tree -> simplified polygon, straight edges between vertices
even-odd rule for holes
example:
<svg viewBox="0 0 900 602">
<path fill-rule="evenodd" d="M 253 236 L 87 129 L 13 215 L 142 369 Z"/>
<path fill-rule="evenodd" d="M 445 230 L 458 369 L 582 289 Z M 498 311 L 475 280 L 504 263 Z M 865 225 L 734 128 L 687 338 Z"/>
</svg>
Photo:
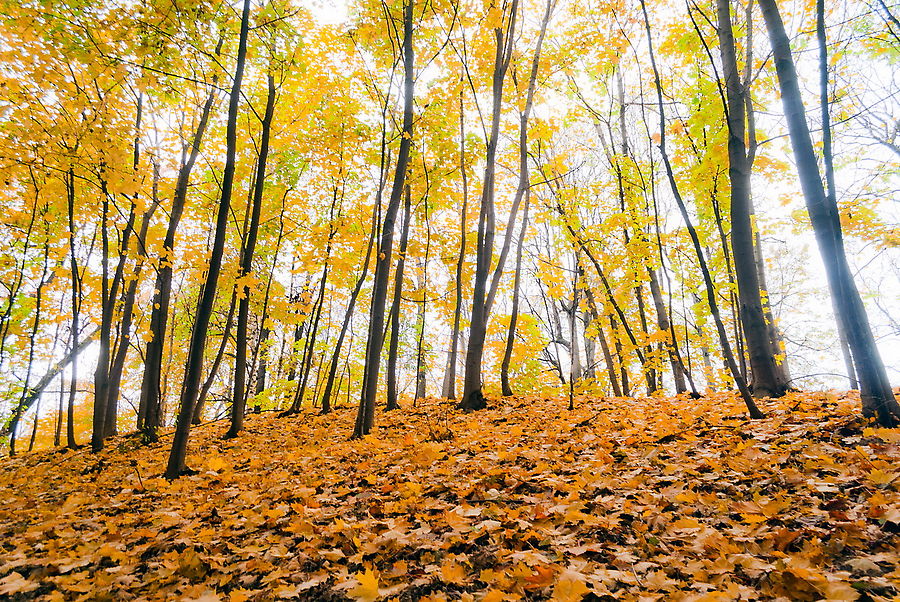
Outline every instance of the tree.
<svg viewBox="0 0 900 602">
<path fill-rule="evenodd" d="M 486 404 L 482 391 L 482 363 L 490 309 L 488 279 L 492 262 L 495 231 L 495 210 L 494 203 L 497 149 L 499 142 L 499 134 L 504 84 L 508 68 L 512 59 L 516 21 L 518 14 L 518 0 L 512 0 L 507 11 L 507 2 L 503 3 L 499 21 L 493 29 L 495 48 L 491 89 L 492 107 L 490 133 L 487 143 L 482 191 L 480 200 L 476 250 L 476 264 L 469 336 L 465 362 L 465 371 L 463 393 L 459 407 L 466 410 L 474 410 L 485 408 Z"/>
<path fill-rule="evenodd" d="M 823 262 L 830 290 L 838 309 L 837 319 L 841 321 L 848 338 L 859 382 L 863 415 L 876 418 L 883 426 L 893 426 L 900 422 L 900 407 L 892 392 L 885 368 L 871 330 L 866 312 L 847 261 L 836 199 L 826 193 L 819 171 L 806 117 L 789 40 L 775 0 L 760 0 L 759 4 L 768 30 L 786 118 L 797 169 L 807 208 Z"/>
<path fill-rule="evenodd" d="M 199 392 L 202 363 L 208 326 L 217 290 L 217 285 L 222 261 L 234 179 L 237 138 L 237 118 L 244 67 L 246 60 L 250 10 L 250 0 L 244 0 L 242 12 L 235 74 L 230 94 L 226 138 L 226 162 L 222 180 L 222 192 L 219 204 L 215 229 L 215 236 L 209 262 L 207 277 L 198 306 L 191 336 L 175 435 L 165 474 L 168 479 L 178 478 L 184 471 L 188 440 L 194 408 Z"/>
<path fill-rule="evenodd" d="M 750 167 L 746 152 L 745 135 L 745 112 L 747 91 L 743 88 L 737 64 L 731 17 L 730 1 L 717 0 L 718 32 L 726 95 L 726 117 L 728 129 L 728 149 L 731 210 L 731 242 L 738 289 L 741 323 L 746 339 L 752 377 L 752 390 L 756 397 L 781 397 L 789 385 L 782 381 L 775 361 L 776 350 L 772 348 L 761 299 L 754 245 L 754 235 L 750 217 L 752 209 L 750 194 Z"/>
<path fill-rule="evenodd" d="M 405 188 L 413 135 L 414 93 L 413 4 L 413 0 L 404 0 L 402 21 L 403 25 L 402 48 L 404 69 L 403 90 L 403 116 L 400 145 L 398 151 L 395 172 L 388 204 L 384 214 L 376 259 L 362 390 L 353 436 L 357 438 L 367 435 L 374 426 L 375 404 L 383 343 L 384 315 L 392 253 L 394 228 L 400 203 Z"/>
</svg>

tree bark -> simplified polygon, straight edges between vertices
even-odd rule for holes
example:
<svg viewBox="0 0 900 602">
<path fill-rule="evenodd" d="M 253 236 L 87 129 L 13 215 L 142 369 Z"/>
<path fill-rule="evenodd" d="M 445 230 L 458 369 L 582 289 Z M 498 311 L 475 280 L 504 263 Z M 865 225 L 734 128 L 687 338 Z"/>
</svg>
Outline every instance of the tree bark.
<svg viewBox="0 0 900 602">
<path fill-rule="evenodd" d="M 237 136 L 237 121 L 242 79 L 247 52 L 247 42 L 249 26 L 250 0 L 244 0 L 241 21 L 236 70 L 230 95 L 226 134 L 226 161 L 222 181 L 222 193 L 218 209 L 213 246 L 207 275 L 192 331 L 185 371 L 184 384 L 173 443 L 165 474 L 168 479 L 178 478 L 185 470 L 185 460 L 194 407 L 199 393 L 203 357 L 209 321 L 212 313 L 223 256 L 234 179 Z"/>
<path fill-rule="evenodd" d="M 413 134 L 414 100 L 414 51 L 412 42 L 413 32 L 413 0 L 405 0 L 403 7 L 403 40 L 402 44 L 404 61 L 404 108 L 402 132 L 391 193 L 384 217 L 375 270 L 362 392 L 353 434 L 357 438 L 367 435 L 374 426 L 375 404 L 383 343 L 384 313 L 392 254 L 394 226 L 405 186 Z"/>
<path fill-rule="evenodd" d="M 72 369 L 68 402 L 67 407 L 67 447 L 72 450 L 78 447 L 74 432 L 74 407 L 77 388 L 77 358 L 80 352 L 78 342 L 82 287 L 82 280 L 75 253 L 75 233 L 74 214 L 75 180 L 74 172 L 71 167 L 66 174 L 66 184 L 70 266 L 72 301 L 72 313 L 70 338 L 72 342 L 72 349 L 69 354 L 72 359 Z"/>
<path fill-rule="evenodd" d="M 109 380 L 109 368 L 112 322 L 113 298 L 110 288 L 109 275 L 109 243 L 108 230 L 109 196 L 105 181 L 101 181 L 101 213 L 99 227 L 101 234 L 101 321 L 99 340 L 99 349 L 94 376 L 94 394 L 92 424 L 91 449 L 94 453 L 101 451 L 104 443 L 105 431 L 106 408 Z"/>
<path fill-rule="evenodd" d="M 245 246 L 242 250 L 241 261 L 238 278 L 247 278 L 252 272 L 253 258 L 257 241 L 265 181 L 271 129 L 274 112 L 276 92 L 274 77 L 270 72 L 267 77 L 267 98 L 262 124 L 259 155 L 256 170 L 256 180 L 253 193 L 252 213 L 247 233 Z M 250 297 L 251 291 L 248 285 L 244 284 L 240 287 L 239 296 L 238 318 L 236 334 L 236 351 L 234 381 L 230 427 L 225 436 L 227 438 L 235 438 L 242 428 L 246 403 L 247 346 Z"/>
<path fill-rule="evenodd" d="M 47 277 L 50 243 L 49 239 L 45 241 L 41 275 L 35 296 L 34 320 L 29 337 L 29 347 L 26 374 L 20 400 L 13 413 L 10 430 L 9 455 L 13 457 L 16 453 L 15 447 L 16 439 L 16 429 L 21 418 L 26 411 L 25 405 L 31 393 L 29 386 L 33 368 L 37 335 L 40 324 L 43 290 L 48 281 Z M 40 408 L 40 394 L 37 398 L 37 406 L 35 412 L 35 422 L 34 431 L 36 432 Z M 35 436 L 33 432 L 30 440 L 29 451 L 33 448 Z"/>
<path fill-rule="evenodd" d="M 842 321 L 847 335 L 859 381 L 863 415 L 869 417 L 875 417 L 882 426 L 895 426 L 900 420 L 900 407 L 892 392 L 885 368 L 871 330 L 865 308 L 856 286 L 846 256 L 836 200 L 827 195 L 822 183 L 806 118 L 789 41 L 775 0 L 760 0 L 759 4 L 769 33 L 789 133 L 801 186 L 824 265 L 829 286 L 839 310 L 838 319 Z"/>
<path fill-rule="evenodd" d="M 728 129 L 728 146 L 731 212 L 731 244 L 738 289 L 739 311 L 749 359 L 753 395 L 757 397 L 781 397 L 787 391 L 788 383 L 779 381 L 775 357 L 775 351 L 772 347 L 762 305 L 759 280 L 754 250 L 754 236 L 751 220 L 750 171 L 745 142 L 745 94 L 738 71 L 729 0 L 717 0 L 718 34 L 726 93 L 726 117 Z"/>
<path fill-rule="evenodd" d="M 398 399 L 397 368 L 400 328 L 400 309 L 403 286 L 404 269 L 407 250 L 411 216 L 411 192 L 408 182 L 405 188 L 405 196 L 403 212 L 403 222 L 394 279 L 394 295 L 389 315 L 390 323 L 390 337 L 387 362 L 387 393 L 386 410 L 391 410 L 399 408 Z"/>
</svg>

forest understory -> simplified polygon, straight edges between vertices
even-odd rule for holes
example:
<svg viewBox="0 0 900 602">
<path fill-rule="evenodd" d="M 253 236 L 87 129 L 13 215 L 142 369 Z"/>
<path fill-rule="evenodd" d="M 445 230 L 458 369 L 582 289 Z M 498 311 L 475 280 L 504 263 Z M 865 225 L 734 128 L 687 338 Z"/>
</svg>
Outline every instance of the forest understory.
<svg viewBox="0 0 900 602">
<path fill-rule="evenodd" d="M 572 411 L 566 398 L 513 397 L 494 400 L 484 412 L 461 413 L 445 400 L 432 399 L 382 415 L 373 433 L 359 440 L 347 439 L 357 410 L 344 406 L 324 417 L 312 409 L 283 419 L 271 414 L 247 417 L 246 430 L 236 439 L 223 439 L 227 420 L 196 427 L 186 462 L 194 474 L 172 481 L 162 478 L 172 437 L 167 430 L 155 446 L 144 447 L 136 436 L 117 436 L 97 455 L 85 449 L 38 452 L 0 460 L 0 597 L 12 600 L 126 599 L 259 600 L 756 600 L 895 600 L 900 593 L 900 431 L 870 426 L 860 415 L 856 392 L 790 393 L 782 399 L 762 402 L 767 418 L 750 421 L 737 393 L 713 393 L 701 398 L 575 398 Z"/>
</svg>

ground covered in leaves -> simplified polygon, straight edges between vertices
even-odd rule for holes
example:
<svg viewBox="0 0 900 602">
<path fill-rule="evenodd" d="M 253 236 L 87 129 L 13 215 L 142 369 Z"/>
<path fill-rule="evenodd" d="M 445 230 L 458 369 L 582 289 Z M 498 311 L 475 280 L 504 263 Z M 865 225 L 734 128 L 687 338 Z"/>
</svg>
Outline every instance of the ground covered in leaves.
<svg viewBox="0 0 900 602">
<path fill-rule="evenodd" d="M 841 394 L 795 394 L 765 405 L 767 419 L 748 422 L 737 399 L 724 393 L 700 399 L 578 399 L 571 413 L 561 399 L 514 398 L 495 401 L 489 410 L 461 415 L 440 399 L 380 416 L 375 435 L 349 442 L 354 411 L 345 407 L 326 417 L 311 413 L 281 419 L 272 414 L 251 417 L 241 438 L 222 441 L 223 422 L 200 426 L 193 432 L 189 463 L 199 473 L 170 483 L 161 478 L 170 439 L 146 449 L 134 437 L 119 437 L 99 456 L 85 451 L 30 454 L 0 462 L 0 598 L 51 599 L 344 600 L 731 600 L 776 599 L 891 600 L 900 595 L 900 431 L 872 428 L 857 416 L 858 400 Z"/>
</svg>

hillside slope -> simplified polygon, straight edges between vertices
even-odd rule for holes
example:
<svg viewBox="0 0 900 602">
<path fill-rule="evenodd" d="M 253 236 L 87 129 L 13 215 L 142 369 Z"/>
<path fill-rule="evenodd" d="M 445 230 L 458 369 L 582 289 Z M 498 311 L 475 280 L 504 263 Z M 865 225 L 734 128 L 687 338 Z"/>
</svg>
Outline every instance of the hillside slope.
<svg viewBox="0 0 900 602">
<path fill-rule="evenodd" d="M 161 478 L 170 438 L 151 448 L 141 447 L 134 437 L 119 437 L 99 456 L 85 451 L 30 454 L 0 461 L 0 596 L 12 599 L 131 599 L 266 600 L 276 598 L 317 600 L 440 599 L 487 600 L 534 599 L 711 600 L 788 598 L 799 600 L 891 600 L 900 594 L 900 432 L 870 428 L 856 415 L 859 400 L 840 393 L 797 394 L 764 405 L 766 420 L 748 421 L 737 398 L 719 393 L 700 399 L 577 399 L 572 413 L 563 399 L 514 398 L 495 401 L 489 410 L 461 415 L 440 399 L 378 416 L 379 429 L 364 440 L 348 441 L 355 412 L 347 407 L 329 415 L 251 416 L 240 439 L 222 441 L 225 423 L 204 424 L 193 432 L 188 464 L 199 472 L 170 483 Z"/>
</svg>

